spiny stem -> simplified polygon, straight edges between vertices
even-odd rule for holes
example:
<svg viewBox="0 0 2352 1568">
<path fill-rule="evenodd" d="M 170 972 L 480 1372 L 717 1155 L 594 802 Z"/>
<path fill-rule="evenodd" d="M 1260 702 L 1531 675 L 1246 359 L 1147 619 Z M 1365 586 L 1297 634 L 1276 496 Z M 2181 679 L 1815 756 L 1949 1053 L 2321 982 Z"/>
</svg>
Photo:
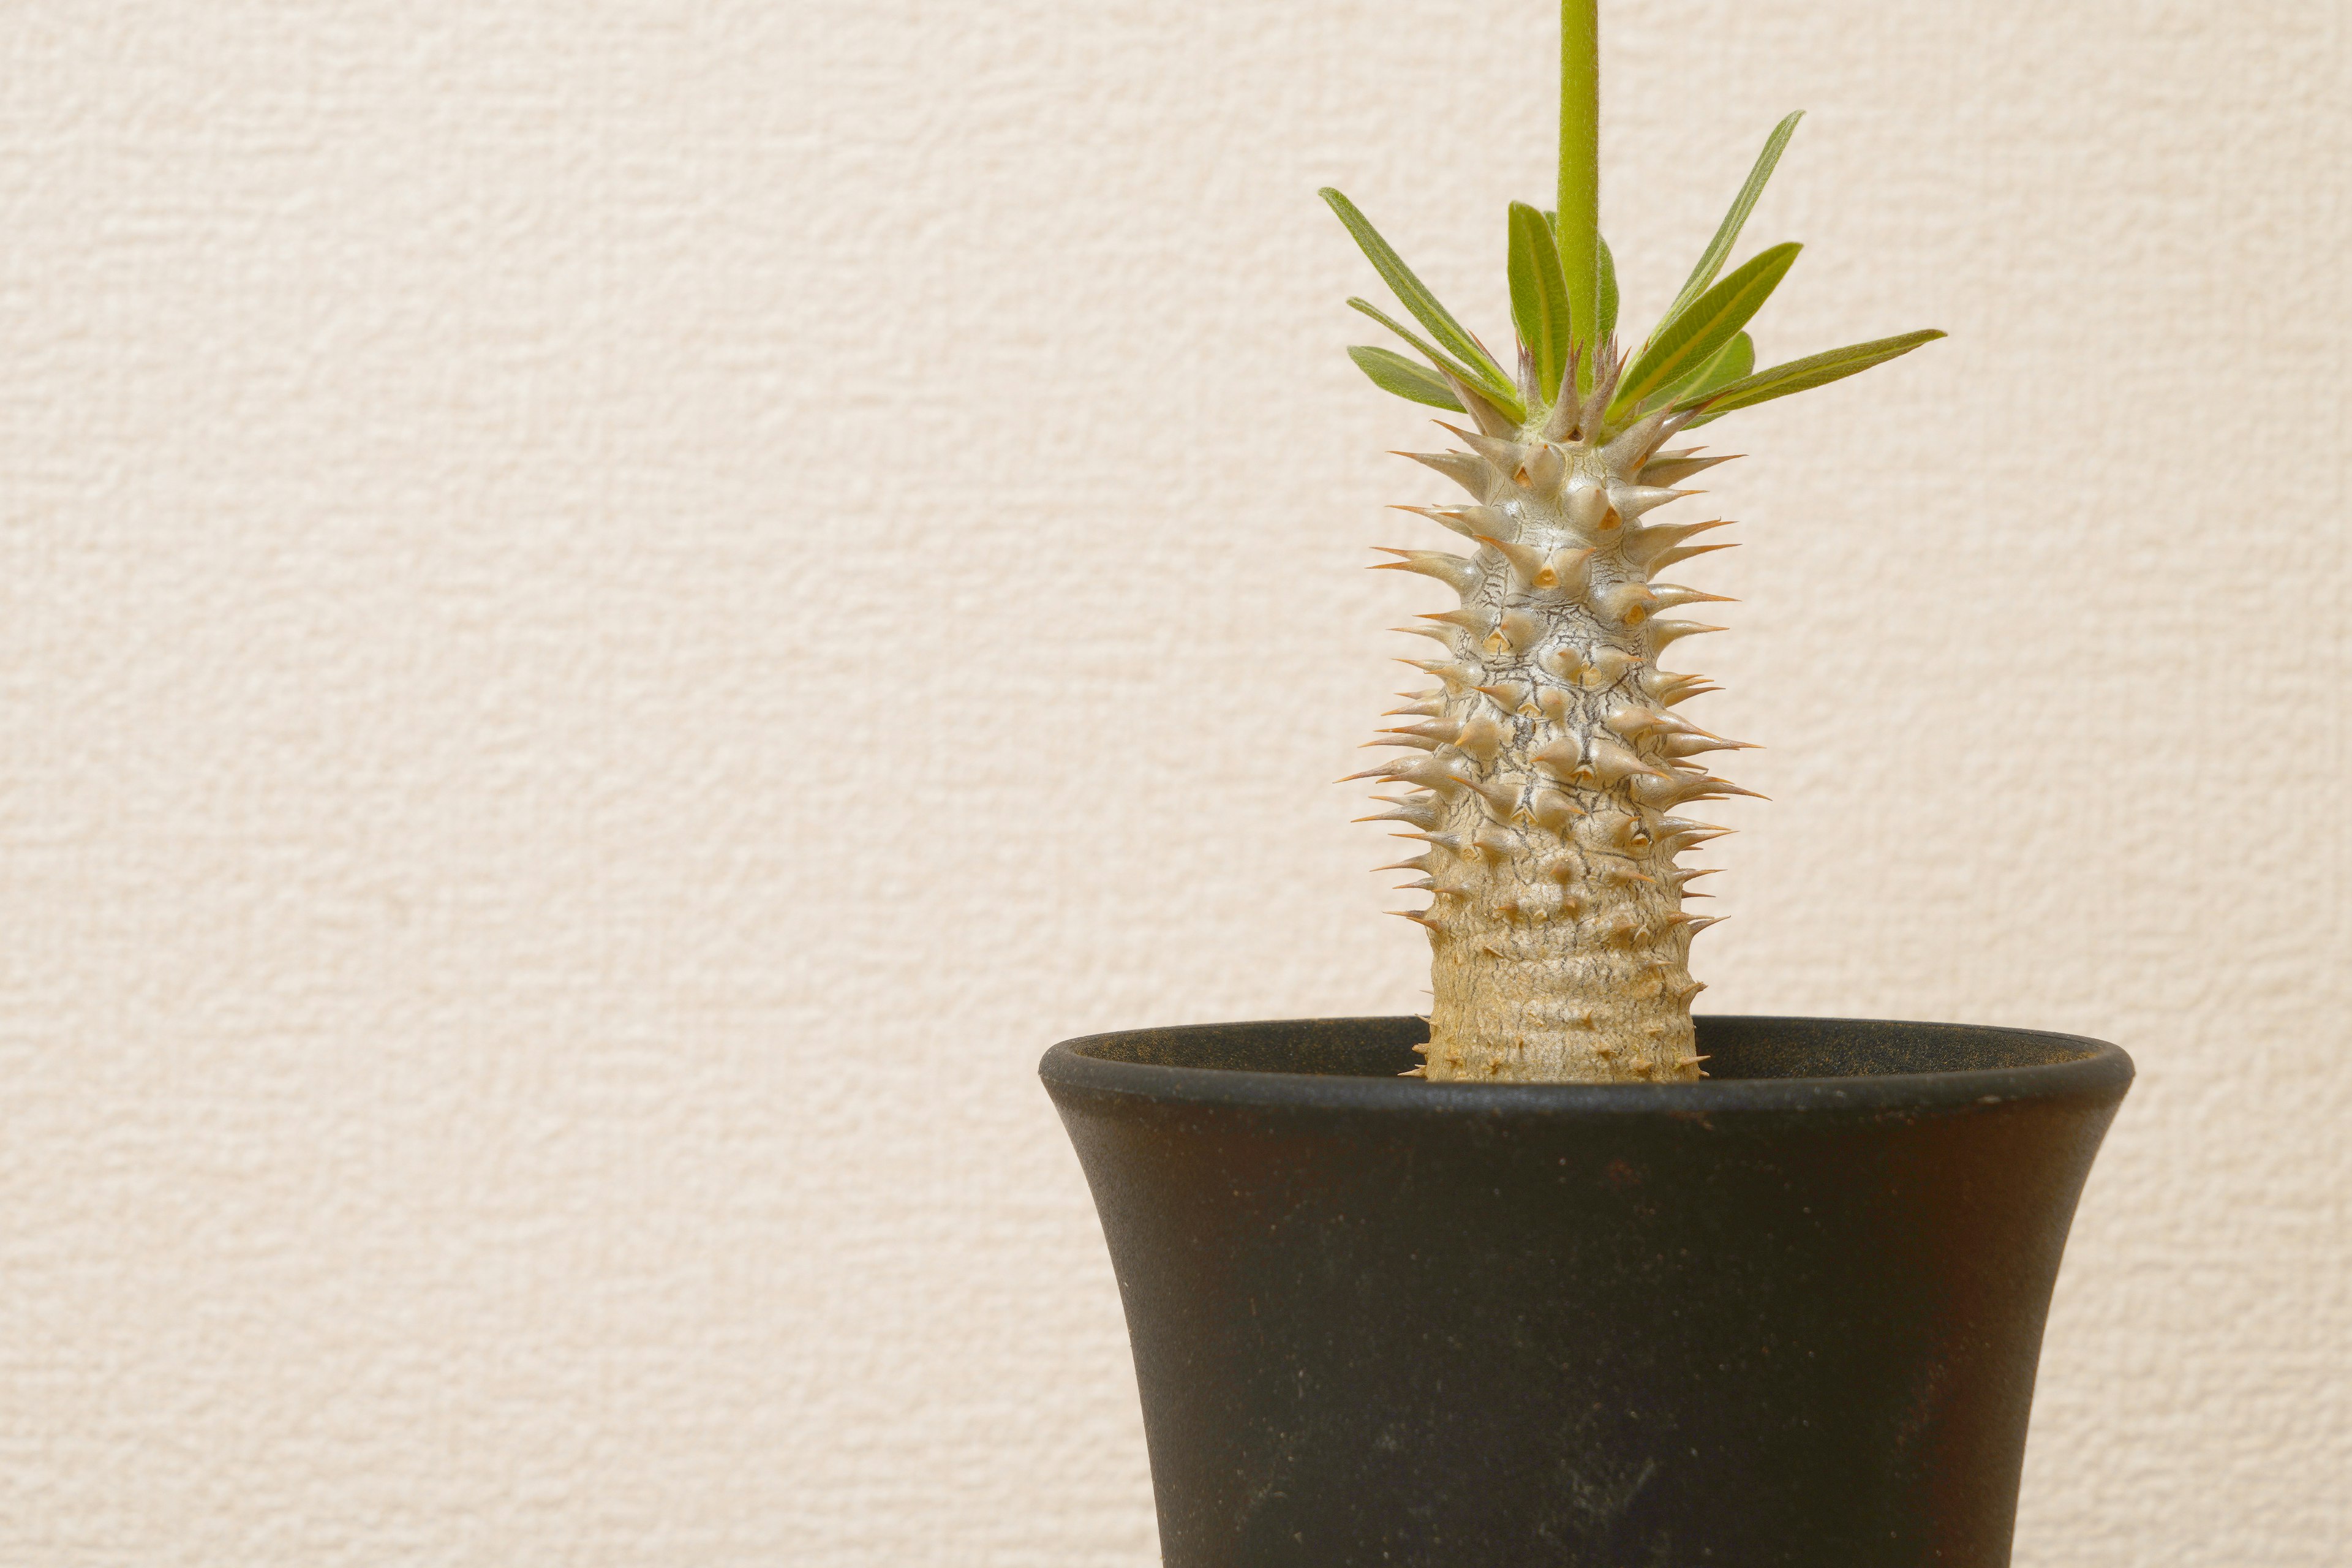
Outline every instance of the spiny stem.
<svg viewBox="0 0 2352 1568">
<path fill-rule="evenodd" d="M 1598 356 L 1593 341 L 1597 314 L 1598 275 L 1599 70 L 1597 0 L 1561 0 L 1561 72 L 1556 237 L 1570 299 L 1573 336 L 1588 348 L 1580 367 L 1579 391 L 1589 391 L 1591 369 Z"/>
</svg>

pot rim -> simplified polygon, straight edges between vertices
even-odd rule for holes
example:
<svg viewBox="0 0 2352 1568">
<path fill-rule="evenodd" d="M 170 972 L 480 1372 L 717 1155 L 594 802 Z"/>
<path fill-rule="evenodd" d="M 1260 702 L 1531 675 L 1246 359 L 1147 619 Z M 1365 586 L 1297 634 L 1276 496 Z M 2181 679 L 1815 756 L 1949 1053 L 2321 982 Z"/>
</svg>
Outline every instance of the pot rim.
<svg viewBox="0 0 2352 1568">
<path fill-rule="evenodd" d="M 1102 1045 L 1136 1037 L 1318 1026 L 1395 1028 L 1418 1018 L 1389 1016 L 1241 1021 L 1105 1032 L 1066 1039 L 1047 1049 L 1039 1065 L 1040 1076 L 1053 1088 L 1129 1100 L 1194 1104 L 1465 1116 L 1713 1115 L 1741 1112 L 1940 1110 L 2079 1097 L 2119 1100 L 2135 1076 L 2131 1057 L 2113 1043 L 2063 1033 L 1999 1026 L 1756 1015 L 1696 1015 L 1697 1026 L 1889 1027 L 2043 1043 L 2069 1050 L 2064 1059 L 1990 1068 L 1838 1076 L 1706 1079 L 1681 1084 L 1480 1084 L 1307 1070 L 1280 1072 L 1139 1062 L 1097 1054 Z"/>
</svg>

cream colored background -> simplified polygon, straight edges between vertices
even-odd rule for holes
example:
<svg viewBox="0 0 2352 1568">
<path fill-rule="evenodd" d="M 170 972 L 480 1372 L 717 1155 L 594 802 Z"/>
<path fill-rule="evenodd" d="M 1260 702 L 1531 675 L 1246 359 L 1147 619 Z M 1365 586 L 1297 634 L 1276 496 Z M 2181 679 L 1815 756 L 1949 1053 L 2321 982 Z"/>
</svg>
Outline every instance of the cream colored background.
<svg viewBox="0 0 2352 1568">
<path fill-rule="evenodd" d="M 1055 1037 L 1141 1023 L 1412 1008 L 1422 943 L 1365 868 L 1389 857 L 1342 787 L 1425 585 L 1357 571 L 1442 484 L 1381 452 L 1426 435 L 1340 357 L 1370 276 L 1311 193 L 1346 187 L 1467 316 L 1500 331 L 1502 205 L 1548 189 L 1552 19 L 1539 0 L 404 5 L 123 1 L 0 15 L 0 1563 L 48 1565 L 1141 1564 L 1153 1557 L 1147 1476 L 1114 1289 L 1078 1174 L 1032 1070 Z M 2347 14 L 2310 3 L 1612 0 L 1606 216 L 1638 310 L 1670 293 L 1776 115 L 1812 110 L 1753 233 L 1811 242 L 1762 332 L 1769 358 L 1932 322 L 1955 335 L 1894 368 L 1716 428 L 1751 457 L 1715 484 L 1748 544 L 1699 580 L 1747 601 L 1689 660 L 1724 674 L 1712 719 L 1763 742 L 1704 960 L 1710 1007 L 2013 1021 L 2119 1038 L 2144 1074 L 2088 1192 L 2051 1327 L 2018 1552 L 2028 1568 L 2324 1568 L 2352 1553 L 2347 979 Z"/>
</svg>

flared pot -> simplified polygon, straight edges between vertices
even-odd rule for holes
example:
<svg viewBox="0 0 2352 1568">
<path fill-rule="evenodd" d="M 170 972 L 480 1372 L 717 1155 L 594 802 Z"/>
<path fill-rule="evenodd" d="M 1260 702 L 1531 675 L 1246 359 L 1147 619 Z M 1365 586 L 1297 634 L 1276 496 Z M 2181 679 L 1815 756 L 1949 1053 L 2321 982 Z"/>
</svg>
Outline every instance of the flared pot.
<svg viewBox="0 0 2352 1568">
<path fill-rule="evenodd" d="M 1054 1047 L 1041 1068 L 1091 1184 L 1125 1303 L 1144 1413 L 1164 1561 L 1173 1568 L 1529 1568 L 1539 1563 L 1596 1568 L 1998 1568 L 2007 1563 L 2040 1339 L 2068 1226 L 2093 1157 L 2133 1074 L 2115 1046 L 2036 1031 L 1878 1021 L 1720 1016 L 1697 1020 L 1710 1079 L 1696 1085 L 1481 1086 L 1398 1079 L 1424 1034 L 1417 1018 L 1304 1020 L 1171 1028 L 1091 1037 Z"/>
</svg>

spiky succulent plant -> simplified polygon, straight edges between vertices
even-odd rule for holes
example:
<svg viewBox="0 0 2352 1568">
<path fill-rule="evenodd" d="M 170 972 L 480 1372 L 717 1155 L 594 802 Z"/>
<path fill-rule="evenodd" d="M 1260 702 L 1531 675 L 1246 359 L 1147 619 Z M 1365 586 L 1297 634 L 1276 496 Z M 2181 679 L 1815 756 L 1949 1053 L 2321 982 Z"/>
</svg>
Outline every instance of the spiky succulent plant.
<svg viewBox="0 0 2352 1568">
<path fill-rule="evenodd" d="M 1682 852 L 1725 831 L 1681 815 L 1692 803 L 1745 792 L 1692 759 L 1739 746 L 1690 722 L 1677 705 L 1715 687 L 1659 662 L 1681 637 L 1717 629 L 1670 613 L 1718 596 L 1657 579 L 1666 568 L 1726 544 L 1698 541 L 1723 521 L 1664 522 L 1654 514 L 1690 492 L 1675 486 L 1725 458 L 1664 446 L 1679 432 L 1734 411 L 1852 375 L 1944 334 L 1921 330 L 1758 369 L 1747 326 L 1797 257 L 1798 245 L 1780 244 L 1724 272 L 1742 227 L 1800 118 L 1780 121 L 1698 264 L 1638 349 L 1618 353 L 1615 268 L 1597 226 L 1597 23 L 1595 0 L 1563 0 L 1559 192 L 1554 212 L 1515 202 L 1508 212 L 1508 282 L 1518 351 L 1513 374 L 1454 318 L 1343 195 L 1322 193 L 1427 339 L 1359 298 L 1348 303 L 1402 338 L 1427 366 L 1383 348 L 1353 347 L 1350 357 L 1386 392 L 1468 416 L 1458 451 L 1410 455 L 1469 491 L 1468 506 L 1409 508 L 1468 539 L 1469 553 L 1395 548 L 1385 566 L 1439 578 L 1461 601 L 1412 628 L 1444 646 L 1441 658 L 1413 661 L 1438 683 L 1410 693 L 1375 744 L 1399 747 L 1403 759 L 1357 775 L 1404 786 L 1371 821 L 1396 821 L 1425 851 L 1387 869 L 1414 872 L 1433 901 L 1406 914 L 1427 929 L 1433 957 L 1426 1078 L 1500 1081 L 1675 1081 L 1702 1077 L 1691 1018 L 1690 941 L 1710 920 L 1685 912 Z"/>
</svg>

